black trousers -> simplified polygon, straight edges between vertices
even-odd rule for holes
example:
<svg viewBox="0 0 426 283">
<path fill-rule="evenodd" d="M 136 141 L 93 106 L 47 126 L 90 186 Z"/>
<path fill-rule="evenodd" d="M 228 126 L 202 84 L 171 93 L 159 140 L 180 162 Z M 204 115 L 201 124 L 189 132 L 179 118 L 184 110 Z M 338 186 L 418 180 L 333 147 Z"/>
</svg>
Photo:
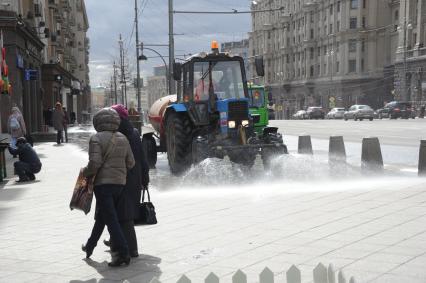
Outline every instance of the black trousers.
<svg viewBox="0 0 426 283">
<path fill-rule="evenodd" d="M 61 142 L 63 139 L 62 135 L 63 136 L 62 132 L 64 131 L 61 130 L 57 130 L 57 144 L 61 144 Z"/>
<path fill-rule="evenodd" d="M 65 142 L 68 143 L 68 139 L 67 126 L 64 126 L 64 132 L 65 138 Z"/>
<path fill-rule="evenodd" d="M 116 210 L 116 206 L 122 190 L 124 186 L 118 185 L 101 185 L 99 186 L 95 186 L 94 191 L 100 215 L 96 219 L 91 235 L 87 242 L 86 247 L 89 249 L 94 249 L 104 229 L 105 225 L 107 226 L 111 239 L 120 255 L 125 257 L 129 255 L 129 249 L 124 235 L 119 223 Z"/>
<path fill-rule="evenodd" d="M 136 234 L 134 226 L 134 222 L 133 220 L 130 220 L 126 221 L 120 222 L 120 225 L 124 235 L 128 244 L 129 250 L 133 253 L 138 253 L 138 247 Z M 113 241 L 111 241 L 111 251 L 117 251 L 118 249 Z"/>
<path fill-rule="evenodd" d="M 25 179 L 28 177 L 33 177 L 34 175 L 35 174 L 40 172 L 41 168 L 41 166 L 37 165 L 38 166 L 34 165 L 24 162 L 20 161 L 18 161 L 14 163 L 14 166 L 15 174 L 19 176 L 20 179 Z"/>
</svg>

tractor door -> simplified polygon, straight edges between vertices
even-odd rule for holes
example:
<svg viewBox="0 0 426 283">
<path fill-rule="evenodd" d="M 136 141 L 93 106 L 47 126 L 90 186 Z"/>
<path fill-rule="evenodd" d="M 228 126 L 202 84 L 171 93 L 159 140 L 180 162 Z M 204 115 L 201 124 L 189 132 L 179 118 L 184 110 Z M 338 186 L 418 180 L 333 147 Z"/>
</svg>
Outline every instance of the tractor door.
<svg viewBox="0 0 426 283">
<path fill-rule="evenodd" d="M 183 78 L 184 92 L 184 96 L 187 102 L 188 113 L 194 125 L 198 126 L 202 126 L 209 125 L 210 122 L 209 117 L 209 109 L 207 100 L 201 100 L 196 96 L 200 94 L 196 93 L 196 90 L 194 84 L 194 65 L 192 61 L 184 65 L 183 71 L 184 75 Z"/>
</svg>

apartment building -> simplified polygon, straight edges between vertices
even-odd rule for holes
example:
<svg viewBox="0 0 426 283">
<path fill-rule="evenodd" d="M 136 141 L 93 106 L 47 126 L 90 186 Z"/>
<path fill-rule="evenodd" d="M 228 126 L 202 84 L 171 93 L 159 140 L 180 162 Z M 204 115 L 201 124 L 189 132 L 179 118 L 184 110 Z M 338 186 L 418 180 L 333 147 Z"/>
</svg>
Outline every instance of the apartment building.
<svg viewBox="0 0 426 283">
<path fill-rule="evenodd" d="M 249 65 L 248 56 L 249 58 L 249 41 L 248 39 L 244 39 L 240 41 L 237 41 L 225 42 L 221 44 L 221 52 L 229 52 L 232 54 L 240 56 L 244 59 L 246 76 L 249 81 L 253 78 L 252 75 Z"/>
<path fill-rule="evenodd" d="M 395 73 L 394 90 L 396 98 L 407 101 L 413 101 L 418 106 L 426 104 L 426 47 L 424 46 L 426 39 L 426 0 L 420 0 L 412 1 L 402 0 L 398 3 L 400 13 L 394 15 L 395 18 L 399 17 L 399 24 L 398 28 L 399 34 L 398 41 L 397 58 L 395 64 Z"/>
<path fill-rule="evenodd" d="M 9 67 L 9 77 L 13 90 L 8 94 L 0 94 L 0 114 L 2 127 L 0 131 L 6 131 L 6 123 L 11 107 L 16 105 L 21 108 L 29 128 L 33 132 L 41 131 L 44 127 L 43 110 L 53 107 L 58 100 L 71 112 L 76 112 L 78 122 L 82 117 L 82 112 L 90 112 L 90 86 L 88 65 L 89 43 L 86 34 L 89 27 L 84 0 L 0 0 L 0 28 L 4 36 L 3 40 L 6 51 L 6 62 Z"/>
<path fill-rule="evenodd" d="M 400 10 L 399 2 L 393 1 L 359 0 L 261 0 L 252 5 L 251 10 L 277 10 L 270 12 L 252 13 L 252 31 L 249 35 L 251 57 L 264 56 L 266 75 L 263 81 L 273 95 L 275 105 L 282 113 L 283 117 L 289 118 L 296 110 L 311 106 L 321 106 L 325 108 L 346 107 L 356 103 L 365 103 L 375 107 L 382 106 L 384 102 L 393 99 L 393 89 L 394 67 L 399 39 Z M 254 69 L 253 60 L 250 68 Z"/>
</svg>

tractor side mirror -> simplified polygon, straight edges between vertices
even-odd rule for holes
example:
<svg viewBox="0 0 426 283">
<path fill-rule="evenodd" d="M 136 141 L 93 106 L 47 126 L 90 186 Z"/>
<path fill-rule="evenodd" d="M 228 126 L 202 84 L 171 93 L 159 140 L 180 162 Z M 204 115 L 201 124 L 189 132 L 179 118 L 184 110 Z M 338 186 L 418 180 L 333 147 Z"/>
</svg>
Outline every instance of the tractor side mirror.
<svg viewBox="0 0 426 283">
<path fill-rule="evenodd" d="M 255 62 L 256 72 L 258 76 L 263 77 L 265 75 L 264 64 L 263 56 L 260 56 L 255 58 Z"/>
<path fill-rule="evenodd" d="M 173 65 L 173 76 L 174 80 L 179 81 L 181 80 L 182 74 L 182 65 L 183 64 L 174 62 Z"/>
</svg>

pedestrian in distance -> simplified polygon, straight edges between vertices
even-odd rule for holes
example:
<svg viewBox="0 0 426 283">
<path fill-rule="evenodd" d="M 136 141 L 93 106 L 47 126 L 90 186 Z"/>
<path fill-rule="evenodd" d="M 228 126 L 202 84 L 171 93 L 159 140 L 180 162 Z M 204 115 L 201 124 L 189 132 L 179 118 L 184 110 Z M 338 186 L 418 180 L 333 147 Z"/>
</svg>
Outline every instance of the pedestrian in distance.
<svg viewBox="0 0 426 283">
<path fill-rule="evenodd" d="M 35 174 L 39 173 L 41 169 L 42 165 L 38 156 L 36 152 L 33 148 L 27 141 L 25 137 L 18 137 L 16 144 L 16 148 L 8 147 L 10 154 L 19 156 L 19 161 L 14 163 L 14 167 L 15 175 L 19 175 L 19 180 L 16 182 L 20 182 L 35 181 Z"/>
<path fill-rule="evenodd" d="M 63 126 L 64 128 L 65 142 L 68 143 L 68 135 L 67 131 L 68 125 L 70 121 L 70 119 L 67 111 L 65 107 L 63 107 L 64 117 Z"/>
<path fill-rule="evenodd" d="M 64 113 L 62 109 L 62 106 L 60 102 L 57 102 L 55 106 L 55 109 L 52 116 L 52 120 L 53 126 L 57 132 L 57 144 L 60 145 L 63 139 L 64 121 L 65 117 Z"/>
<path fill-rule="evenodd" d="M 23 116 L 20 111 L 18 107 L 12 107 L 11 112 L 12 112 L 8 120 L 8 131 L 11 136 L 11 141 L 10 145 L 12 148 L 16 148 L 16 145 L 17 139 L 21 137 L 25 137 L 26 133 L 26 125 Z"/>
<path fill-rule="evenodd" d="M 135 162 L 134 157 L 127 138 L 122 134 L 118 132 L 120 121 L 120 117 L 114 109 L 110 108 L 104 108 L 95 114 L 93 120 L 93 124 L 97 133 L 90 138 L 89 147 L 89 163 L 83 170 L 83 175 L 89 179 L 95 176 L 94 183 L 94 193 L 96 198 L 97 210 L 94 226 L 91 235 L 86 244 L 81 247 L 86 254 L 87 259 L 91 256 L 103 231 L 105 225 L 107 226 L 111 239 L 117 248 L 117 254 L 108 265 L 113 267 L 131 263 L 130 262 L 129 248 L 120 226 L 117 215 L 116 206 L 126 183 L 127 171 L 135 166 Z"/>
<path fill-rule="evenodd" d="M 119 128 L 119 132 L 123 134 L 128 140 L 135 159 L 135 166 L 127 172 L 126 184 L 118 202 L 117 207 L 118 218 L 120 223 L 121 228 L 127 240 L 131 257 L 138 257 L 138 247 L 136 234 L 134 226 L 134 219 L 138 216 L 139 210 L 138 212 L 142 189 L 147 189 L 149 182 L 149 168 L 142 146 L 140 135 L 138 131 L 129 120 L 129 114 L 124 105 L 119 104 L 111 107 L 119 114 L 121 120 Z M 111 252 L 116 250 L 114 242 L 104 241 L 106 245 L 111 247 Z"/>
</svg>

